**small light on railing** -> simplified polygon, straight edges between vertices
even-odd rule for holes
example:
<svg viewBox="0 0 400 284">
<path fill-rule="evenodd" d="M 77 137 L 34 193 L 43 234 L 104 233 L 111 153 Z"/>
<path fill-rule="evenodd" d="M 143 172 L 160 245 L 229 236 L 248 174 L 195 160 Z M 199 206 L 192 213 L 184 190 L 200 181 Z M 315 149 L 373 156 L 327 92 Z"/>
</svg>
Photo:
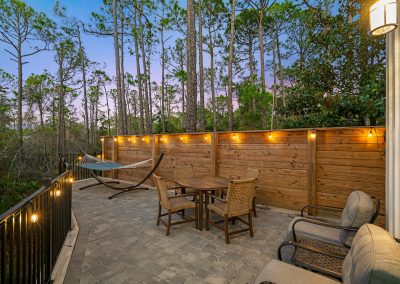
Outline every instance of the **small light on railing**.
<svg viewBox="0 0 400 284">
<path fill-rule="evenodd" d="M 32 223 L 36 223 L 37 222 L 39 218 L 37 214 L 35 213 L 34 212 L 31 216 L 31 221 Z"/>
<path fill-rule="evenodd" d="M 117 142 L 118 138 L 116 137 L 114 137 L 114 142 Z"/>
<path fill-rule="evenodd" d="M 79 155 L 78 160 L 82 160 L 82 157 L 80 156 Z"/>
<path fill-rule="evenodd" d="M 100 142 L 104 142 L 104 138 L 99 139 L 102 141 Z"/>
<path fill-rule="evenodd" d="M 205 133 L 204 138 L 207 142 L 208 138 L 208 135 L 206 134 Z"/>
<path fill-rule="evenodd" d="M 74 182 L 74 178 L 72 177 L 70 177 L 69 180 L 70 183 L 73 183 Z"/>
<path fill-rule="evenodd" d="M 163 137 L 160 137 L 160 141 L 163 142 L 164 141 Z"/>
<path fill-rule="evenodd" d="M 184 138 L 183 139 L 183 135 L 182 136 L 181 134 L 180 139 L 182 142 Z"/>
<path fill-rule="evenodd" d="M 316 133 L 314 132 L 310 134 L 310 137 L 313 139 L 317 138 L 316 137 Z"/>
<path fill-rule="evenodd" d="M 373 137 L 373 133 L 372 130 L 370 130 L 368 135 L 369 137 Z"/>
<path fill-rule="evenodd" d="M 61 196 L 61 189 L 60 191 L 59 189 L 55 191 L 55 196 L 57 197 Z"/>
<path fill-rule="evenodd" d="M 271 139 L 272 139 L 272 132 L 269 132 L 268 134 L 268 138 Z"/>
<path fill-rule="evenodd" d="M 101 157 L 100 153 L 99 155 L 96 156 L 100 159 Z"/>
<path fill-rule="evenodd" d="M 128 138 L 128 141 L 131 141 L 131 138 Z"/>
<path fill-rule="evenodd" d="M 142 137 L 142 141 L 145 141 L 145 137 Z"/>
<path fill-rule="evenodd" d="M 232 138 L 235 140 L 238 138 L 236 134 L 237 133 L 233 133 Z"/>
</svg>

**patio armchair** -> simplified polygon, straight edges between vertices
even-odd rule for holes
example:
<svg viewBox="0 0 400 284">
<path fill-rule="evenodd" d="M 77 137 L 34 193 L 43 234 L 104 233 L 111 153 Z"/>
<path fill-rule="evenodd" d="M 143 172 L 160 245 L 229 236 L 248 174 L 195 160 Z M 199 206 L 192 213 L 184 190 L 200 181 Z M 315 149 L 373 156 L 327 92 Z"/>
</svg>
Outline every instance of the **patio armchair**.
<svg viewBox="0 0 400 284">
<path fill-rule="evenodd" d="M 385 230 L 377 226 L 370 224 L 365 224 L 360 228 L 355 237 L 349 252 L 344 258 L 338 255 L 332 254 L 328 257 L 340 259 L 342 263 L 339 276 L 337 280 L 330 278 L 330 273 L 326 274 L 324 270 L 325 264 L 321 263 L 322 269 L 318 267 L 309 268 L 311 271 L 286 263 L 281 261 L 281 249 L 286 246 L 293 246 L 297 249 L 299 247 L 327 256 L 325 253 L 308 246 L 290 241 L 282 244 L 278 251 L 279 260 L 272 260 L 268 262 L 258 275 L 254 283 L 257 284 L 265 283 L 288 284 L 299 284 L 312 283 L 325 284 L 342 283 L 346 284 L 357 283 L 378 283 L 383 284 L 396 283 L 400 283 L 400 248 L 393 237 Z M 312 272 L 317 271 L 323 275 Z"/>
<path fill-rule="evenodd" d="M 190 222 L 195 222 L 196 230 L 198 227 L 198 208 L 196 200 L 197 196 L 197 193 L 192 193 L 178 194 L 174 196 L 169 196 L 168 191 L 170 189 L 168 186 L 168 182 L 163 178 L 154 174 L 153 175 L 158 195 L 159 205 L 158 215 L 157 220 L 157 226 L 162 223 L 166 226 L 167 230 L 166 235 L 169 236 L 171 226 L 185 223 Z M 195 213 L 195 217 L 185 217 L 182 213 L 182 217 L 184 220 L 180 221 L 172 222 L 172 214 L 178 214 L 179 212 L 183 212 L 184 209 L 194 209 Z M 168 220 L 166 224 L 162 218 L 160 218 L 164 216 L 168 216 Z M 188 196 L 193 196 L 194 201 L 187 199 Z M 162 214 L 163 207 L 168 212 Z"/>
<path fill-rule="evenodd" d="M 183 166 L 176 166 L 175 165 L 173 175 L 174 173 L 174 181 L 184 178 L 187 178 L 194 177 L 194 170 L 192 165 L 185 165 Z M 176 194 L 181 193 L 195 193 L 196 191 L 192 189 L 187 189 L 177 185 L 174 187 L 175 191 Z"/>
<path fill-rule="evenodd" d="M 260 170 L 249 168 L 248 168 L 245 179 L 249 179 L 254 178 L 257 182 L 258 178 L 259 180 Z M 252 203 L 252 208 L 254 216 L 255 217 L 257 217 L 256 206 L 256 194 L 257 186 L 254 186 L 253 198 Z M 224 193 L 226 196 L 226 190 L 223 190 L 221 193 L 222 198 L 224 197 Z M 237 179 L 240 179 L 240 177 L 237 177 Z"/>
<path fill-rule="evenodd" d="M 212 224 L 225 233 L 225 240 L 228 245 L 230 242 L 230 235 L 250 231 L 250 236 L 253 237 L 254 235 L 252 221 L 252 204 L 255 180 L 253 177 L 252 179 L 236 180 L 230 182 L 227 192 L 226 200 L 220 198 L 212 194 L 206 193 L 206 230 L 209 231 L 209 224 Z M 240 221 L 248 226 L 248 228 L 233 231 L 229 231 L 229 220 L 235 219 Z M 214 222 L 209 219 L 210 211 L 211 211 L 225 218 L 219 221 Z M 209 197 L 214 198 L 217 202 L 210 204 L 208 204 Z M 247 214 L 248 218 L 248 223 L 239 217 Z M 224 227 L 222 228 L 217 225 L 220 223 L 224 223 Z"/>
<path fill-rule="evenodd" d="M 322 242 L 334 245 L 343 248 L 348 248 L 344 251 L 347 253 L 349 247 L 350 247 L 355 234 L 362 225 L 375 222 L 379 213 L 380 207 L 380 203 L 379 199 L 372 198 L 367 194 L 361 191 L 353 191 L 348 198 L 344 209 L 324 206 L 312 206 L 308 205 L 301 210 L 301 217 L 295 217 L 290 223 L 288 229 L 288 239 L 297 242 L 305 242 L 318 246 L 317 242 Z M 341 212 L 341 218 L 339 222 L 335 222 L 331 219 L 327 220 L 310 216 L 305 216 L 304 211 L 310 209 L 315 209 L 334 212 Z"/>
</svg>

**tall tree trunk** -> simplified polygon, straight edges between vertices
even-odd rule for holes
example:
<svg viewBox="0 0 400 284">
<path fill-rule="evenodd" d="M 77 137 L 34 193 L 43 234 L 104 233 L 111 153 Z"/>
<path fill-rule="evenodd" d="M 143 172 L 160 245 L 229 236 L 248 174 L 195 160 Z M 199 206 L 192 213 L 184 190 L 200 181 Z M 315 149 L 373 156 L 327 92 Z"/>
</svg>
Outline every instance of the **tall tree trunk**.
<svg viewBox="0 0 400 284">
<path fill-rule="evenodd" d="M 162 133 L 165 133 L 165 87 L 165 55 L 164 36 L 164 28 L 162 25 L 160 32 L 161 32 L 161 36 L 162 54 L 161 52 L 162 60 L 162 74 L 161 93 L 161 119 L 162 129 Z M 163 14 L 164 16 L 164 11 Z"/>
<path fill-rule="evenodd" d="M 209 27 L 209 37 L 210 42 L 209 46 L 210 58 L 210 79 L 212 98 L 212 105 L 213 125 L 213 131 L 215 132 L 217 131 L 216 102 L 215 83 L 215 76 L 214 57 L 214 44 L 213 37 L 211 33 L 211 29 Z"/>
<path fill-rule="evenodd" d="M 274 80 L 273 91 L 273 100 L 271 116 L 271 129 L 275 128 L 274 127 L 274 118 L 276 105 L 277 95 L 277 81 L 276 54 L 276 41 L 277 40 L 273 39 L 273 76 Z"/>
<path fill-rule="evenodd" d="M 195 16 L 195 12 L 193 0 L 187 0 L 187 98 L 186 102 L 187 106 L 186 121 L 186 132 L 192 132 L 196 131 L 196 123 L 197 101 L 197 84 L 196 61 L 196 39 Z"/>
<path fill-rule="evenodd" d="M 231 3 L 231 7 L 230 28 L 230 36 L 229 55 L 228 76 L 228 103 L 227 101 L 228 107 L 228 130 L 232 130 L 233 128 L 233 107 L 232 103 L 233 91 L 233 70 L 234 44 L 234 40 L 235 24 L 234 26 L 235 18 L 235 12 L 236 0 L 232 0 Z"/>
<path fill-rule="evenodd" d="M 21 55 L 22 47 L 21 36 L 18 36 L 18 49 L 17 53 L 18 53 L 17 57 L 18 65 L 18 95 L 17 106 L 18 104 L 17 111 L 18 121 L 17 125 L 18 135 L 18 143 L 19 151 L 18 158 L 19 162 L 22 162 L 24 158 L 23 139 L 23 115 L 22 111 L 23 89 L 23 77 L 22 79 L 23 74 L 22 67 L 23 67 L 22 58 L 22 53 Z"/>
<path fill-rule="evenodd" d="M 81 68 L 83 84 L 83 93 L 84 105 L 85 125 L 85 140 L 86 150 L 90 149 L 89 148 L 89 140 L 90 134 L 89 127 L 88 106 L 87 90 L 86 71 L 86 59 L 81 40 L 80 30 L 79 26 L 77 30 L 78 34 L 77 39 L 78 37 L 79 52 L 81 56 Z"/>
<path fill-rule="evenodd" d="M 139 37 L 139 39 L 141 48 L 142 58 L 143 71 L 144 77 L 143 75 L 144 95 L 145 93 L 144 100 L 145 113 L 146 121 L 145 119 L 147 133 L 151 133 L 152 131 L 151 119 L 149 105 L 149 96 L 147 80 L 148 80 L 147 75 L 147 70 L 146 57 L 144 40 L 143 27 L 141 18 L 142 12 L 139 0 L 136 0 L 136 9 L 138 12 Z"/>
<path fill-rule="evenodd" d="M 137 76 L 138 84 L 139 104 L 140 119 L 139 123 L 140 129 L 140 134 L 142 134 L 145 132 L 144 125 L 144 109 L 142 87 L 141 75 L 140 66 L 139 44 L 138 36 L 137 21 L 137 11 L 135 8 L 134 17 L 134 34 L 135 54 L 136 62 Z"/>
<path fill-rule="evenodd" d="M 114 49 L 115 55 L 116 77 L 117 89 L 118 111 L 119 117 L 118 122 L 117 133 L 126 134 L 126 117 L 123 112 L 123 95 L 121 83 L 121 70 L 120 65 L 119 42 L 118 30 L 117 7 L 117 0 L 113 0 L 113 29 Z"/>
<path fill-rule="evenodd" d="M 251 84 L 254 85 L 254 74 L 253 57 L 253 42 L 251 36 L 249 36 L 249 55 L 248 53 L 249 59 L 250 79 Z M 255 113 L 256 109 L 256 97 L 254 94 L 252 97 L 252 104 L 253 110 Z"/>
<path fill-rule="evenodd" d="M 259 42 L 260 52 L 261 84 L 262 91 L 263 97 L 266 93 L 266 85 L 265 80 L 266 82 L 265 73 L 265 69 L 264 48 L 263 40 L 264 26 L 264 9 L 265 9 L 263 0 L 260 0 L 259 3 L 260 8 L 259 27 Z M 262 126 L 265 130 L 267 127 L 267 121 L 266 110 L 265 105 L 263 100 L 261 103 L 262 125 Z M 272 122 L 272 117 L 271 120 Z"/>
<path fill-rule="evenodd" d="M 150 60 L 148 57 L 146 62 L 148 67 L 147 68 L 148 76 L 147 74 L 148 92 L 148 96 L 149 114 L 150 132 L 151 132 L 154 130 L 152 129 L 153 125 L 153 116 L 152 99 L 151 80 L 151 65 Z"/>
<path fill-rule="evenodd" d="M 107 112 L 108 128 L 108 135 L 111 135 L 111 131 L 110 124 L 111 126 L 110 114 L 110 110 L 109 103 L 108 94 L 105 84 L 103 86 L 105 95 L 106 97 L 106 102 Z"/>
<path fill-rule="evenodd" d="M 200 0 L 198 2 L 198 31 L 199 37 L 198 41 L 199 57 L 199 82 L 200 100 L 199 121 L 199 130 L 204 132 L 205 128 L 205 111 L 204 90 L 204 76 L 203 55 L 203 44 L 202 23 L 202 1 Z"/>
<path fill-rule="evenodd" d="M 127 95 L 125 81 L 124 60 L 124 54 L 125 56 L 124 49 L 124 14 L 122 4 L 121 5 L 121 25 L 120 46 L 120 56 L 121 60 L 120 67 L 121 72 L 120 74 L 121 78 L 121 82 L 122 102 L 122 109 L 124 117 L 125 129 L 125 134 L 128 134 L 127 117 L 127 108 L 126 110 L 127 102 Z"/>
<path fill-rule="evenodd" d="M 284 83 L 283 72 L 283 68 L 282 64 L 281 55 L 280 45 L 279 36 L 278 32 L 275 33 L 276 39 L 277 56 L 278 62 L 279 73 L 280 85 L 280 94 L 282 98 L 283 107 L 286 108 L 286 97 L 284 87 L 285 89 Z"/>
</svg>

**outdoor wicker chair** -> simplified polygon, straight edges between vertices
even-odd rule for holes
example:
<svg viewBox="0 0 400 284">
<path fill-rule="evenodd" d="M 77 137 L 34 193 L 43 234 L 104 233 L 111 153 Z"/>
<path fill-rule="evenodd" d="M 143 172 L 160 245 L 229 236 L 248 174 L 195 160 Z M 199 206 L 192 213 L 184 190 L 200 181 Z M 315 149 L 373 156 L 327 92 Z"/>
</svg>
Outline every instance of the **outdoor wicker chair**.
<svg viewBox="0 0 400 284">
<path fill-rule="evenodd" d="M 236 180 L 231 181 L 228 188 L 226 201 L 212 194 L 206 193 L 206 230 L 209 230 L 209 223 L 215 226 L 219 229 L 225 232 L 225 240 L 228 245 L 230 242 L 230 235 L 236 234 L 241 232 L 250 231 L 250 236 L 253 237 L 254 235 L 252 221 L 252 203 L 255 179 Z M 248 226 L 248 228 L 234 231 L 229 231 L 229 220 L 233 219 L 233 218 L 242 222 Z M 209 219 L 210 211 L 212 211 L 219 215 L 223 216 L 224 220 L 214 222 Z M 209 197 L 216 199 L 218 201 L 212 204 L 208 204 Z M 247 214 L 248 218 L 248 223 L 239 217 Z M 219 223 L 224 223 L 224 229 L 218 226 Z"/>
<path fill-rule="evenodd" d="M 400 283 L 400 248 L 393 237 L 386 231 L 380 227 L 370 224 L 365 224 L 360 228 L 355 237 L 349 252 L 345 257 L 333 254 L 327 254 L 323 251 L 307 246 L 303 244 L 290 241 L 283 243 L 278 250 L 278 256 L 279 260 L 272 260 L 268 262 L 258 275 L 254 283 L 257 284 L 265 283 L 294 284 L 306 284 L 310 283 L 327 284 L 341 283 L 349 284 L 353 284 L 363 283 L 378 284 Z M 311 251 L 316 254 L 320 254 L 327 258 L 338 259 L 342 264 L 336 280 L 331 278 L 330 268 L 325 261 L 313 267 L 308 267 L 308 270 L 286 263 L 282 261 L 281 250 L 287 246 L 305 249 Z M 319 272 L 319 274 L 313 272 Z"/>
<path fill-rule="evenodd" d="M 248 179 L 254 178 L 257 182 L 258 178 L 259 180 L 260 170 L 249 168 L 248 167 L 247 173 L 245 178 Z M 252 208 L 254 216 L 255 217 L 257 217 L 256 208 L 256 194 L 257 186 L 254 186 L 254 190 L 252 204 Z M 223 192 L 222 190 L 221 197 L 223 198 L 225 193 L 226 196 L 226 190 L 224 190 Z M 240 177 L 237 178 L 240 179 Z"/>
<path fill-rule="evenodd" d="M 163 178 L 153 174 L 154 179 L 157 190 L 159 202 L 159 207 L 157 221 L 157 226 L 162 222 L 166 226 L 167 230 L 166 235 L 169 236 L 171 226 L 174 225 L 190 222 L 195 222 L 196 230 L 198 227 L 198 208 L 196 200 L 197 194 L 195 193 L 178 194 L 173 196 L 169 196 L 168 191 L 169 190 L 167 181 Z M 182 215 L 183 220 L 181 221 L 172 222 L 172 214 L 176 214 L 180 212 L 185 209 L 194 209 L 195 213 L 195 217 L 186 217 Z M 161 216 L 168 216 L 167 224 L 162 220 Z M 189 200 L 185 197 L 192 196 L 194 197 L 194 201 Z M 167 213 L 162 214 L 162 208 L 167 209 Z"/>
<path fill-rule="evenodd" d="M 184 178 L 194 177 L 194 170 L 192 165 L 185 165 L 183 166 L 175 166 L 174 169 L 174 181 Z M 178 193 L 195 193 L 196 191 L 192 189 L 188 189 L 181 187 L 177 185 L 175 189 L 175 192 Z M 180 188 L 180 192 L 179 190 Z"/>
<path fill-rule="evenodd" d="M 332 254 L 339 255 L 343 258 L 347 255 L 355 234 L 361 226 L 367 223 L 374 223 L 379 213 L 380 205 L 379 199 L 373 199 L 366 193 L 359 191 L 355 191 L 350 194 L 344 209 L 320 206 L 307 206 L 302 209 L 301 213 L 302 217 L 295 217 L 289 225 L 289 239 L 306 246 L 324 252 L 328 255 Z M 342 262 L 341 258 L 331 258 L 304 248 L 298 246 L 292 257 L 292 262 L 299 266 L 308 268 L 317 264 L 325 263 L 329 270 L 330 276 L 335 277 L 340 277 Z M 305 218 L 304 210 L 312 208 L 330 211 L 342 212 L 341 218 L 340 222 L 336 223 L 330 220 L 330 222 L 310 217 Z"/>
</svg>

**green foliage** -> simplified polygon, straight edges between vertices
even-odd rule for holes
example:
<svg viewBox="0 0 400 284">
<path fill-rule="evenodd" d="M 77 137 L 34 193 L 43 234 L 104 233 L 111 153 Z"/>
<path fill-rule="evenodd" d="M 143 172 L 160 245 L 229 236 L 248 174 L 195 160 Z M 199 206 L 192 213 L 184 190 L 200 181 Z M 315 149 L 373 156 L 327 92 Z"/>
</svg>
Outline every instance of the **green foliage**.
<svg viewBox="0 0 400 284">
<path fill-rule="evenodd" d="M 29 195 L 35 191 L 40 187 L 38 182 L 30 180 L 23 181 L 10 177 L 0 177 L 0 214 L 6 211 Z"/>
</svg>

